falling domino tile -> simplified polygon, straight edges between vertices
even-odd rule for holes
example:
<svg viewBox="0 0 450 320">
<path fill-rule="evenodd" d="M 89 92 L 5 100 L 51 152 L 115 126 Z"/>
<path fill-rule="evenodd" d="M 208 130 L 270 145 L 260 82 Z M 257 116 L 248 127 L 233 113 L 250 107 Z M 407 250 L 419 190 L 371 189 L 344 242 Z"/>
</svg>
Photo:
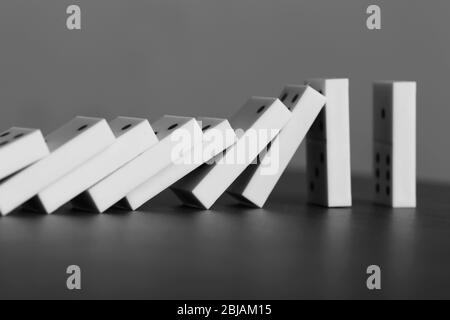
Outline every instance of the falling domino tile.
<svg viewBox="0 0 450 320">
<path fill-rule="evenodd" d="M 193 137 L 202 137 L 202 131 L 197 122 L 194 118 L 179 117 L 173 116 L 164 116 L 159 120 L 152 124 L 159 142 L 149 149 L 113 173 L 90 188 L 78 197 L 74 199 L 73 204 L 77 207 L 82 209 L 93 210 L 102 213 L 117 203 L 133 190 L 144 183 L 157 173 L 176 161 L 192 148 L 193 141 L 183 144 L 183 140 L 189 141 Z"/>
<path fill-rule="evenodd" d="M 158 141 L 148 121 L 144 119 L 122 117 L 118 117 L 109 124 L 116 138 L 113 144 L 78 168 L 41 191 L 32 201 L 34 206 L 48 213 L 52 213 L 62 206 L 67 203 L 86 190 L 148 149 Z"/>
<path fill-rule="evenodd" d="M 75 119 L 46 137 L 47 144 L 51 153 L 46 157 L 25 169 L 4 182 L 0 185 L 0 210 L 2 215 L 6 215 L 39 193 L 40 191 L 70 172 L 103 150 L 115 141 L 114 135 L 106 121 L 103 119 L 80 117 L 76 117 Z"/>
<path fill-rule="evenodd" d="M 308 86 L 286 86 L 280 95 L 280 99 L 288 108 L 292 113 L 292 118 L 273 141 L 271 147 L 267 152 L 260 156 L 260 161 L 256 164 L 249 166 L 246 170 L 230 188 L 228 192 L 240 201 L 250 205 L 262 208 L 266 202 L 306 135 L 325 103 L 325 98 L 315 90 Z"/>
<path fill-rule="evenodd" d="M 396 208 L 416 208 L 416 82 L 385 81 L 375 83 L 373 88 L 374 114 L 374 169 L 375 181 L 374 190 L 376 203 Z"/>
<path fill-rule="evenodd" d="M 326 104 L 311 128 L 307 136 L 307 165 L 308 187 L 308 195 L 310 203 L 328 207 L 349 207 L 352 205 L 351 182 L 350 145 L 349 100 L 349 86 L 348 79 L 314 79 L 306 82 L 312 87 L 324 95 L 326 99 Z"/>
<path fill-rule="evenodd" d="M 191 152 L 186 153 L 182 160 L 180 158 L 180 163 L 171 165 L 157 174 L 145 183 L 140 186 L 127 195 L 121 204 L 130 209 L 135 210 L 144 204 L 179 180 L 205 163 L 209 161 L 221 153 L 236 142 L 236 135 L 227 120 L 211 118 L 197 118 L 203 129 L 203 137 L 199 145 L 194 145 Z"/>
<path fill-rule="evenodd" d="M 276 136 L 279 132 L 287 123 L 291 117 L 291 113 L 280 100 L 273 98 L 252 97 L 230 121 L 232 127 L 236 130 L 242 130 L 241 134 L 238 134 L 238 141 L 232 146 L 213 164 L 204 166 L 196 170 L 175 184 L 172 189 L 183 202 L 187 205 L 206 209 L 210 209 L 215 202 L 258 156 Z"/>
<path fill-rule="evenodd" d="M 49 154 L 49 150 L 40 130 L 14 127 L 0 134 L 0 181 L 23 169 L 41 159 Z"/>
</svg>

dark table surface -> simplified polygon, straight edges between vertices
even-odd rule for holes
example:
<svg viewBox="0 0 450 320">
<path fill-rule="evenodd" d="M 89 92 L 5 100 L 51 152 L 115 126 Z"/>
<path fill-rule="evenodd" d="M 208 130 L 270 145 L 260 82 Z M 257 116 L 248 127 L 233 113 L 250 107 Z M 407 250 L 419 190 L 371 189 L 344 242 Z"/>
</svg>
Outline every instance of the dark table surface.
<svg viewBox="0 0 450 320">
<path fill-rule="evenodd" d="M 418 209 L 396 210 L 375 206 L 370 201 L 371 180 L 363 178 L 354 178 L 354 206 L 350 209 L 327 209 L 305 205 L 304 174 L 290 171 L 284 176 L 265 209 L 250 209 L 235 204 L 231 198 L 224 196 L 212 211 L 198 211 L 180 206 L 176 198 L 168 191 L 157 197 L 138 212 L 132 213 L 116 210 L 101 215 L 77 212 L 67 207 L 50 216 L 19 211 L 0 219 L 0 298 L 62 298 L 66 299 L 89 298 L 216 299 L 378 298 L 450 298 L 450 186 L 420 182 L 418 192 Z M 80 265 L 82 272 L 82 291 L 69 291 L 66 287 L 66 268 L 70 265 Z M 371 264 L 380 265 L 382 272 L 382 291 L 369 291 L 366 286 L 367 268 Z"/>
</svg>

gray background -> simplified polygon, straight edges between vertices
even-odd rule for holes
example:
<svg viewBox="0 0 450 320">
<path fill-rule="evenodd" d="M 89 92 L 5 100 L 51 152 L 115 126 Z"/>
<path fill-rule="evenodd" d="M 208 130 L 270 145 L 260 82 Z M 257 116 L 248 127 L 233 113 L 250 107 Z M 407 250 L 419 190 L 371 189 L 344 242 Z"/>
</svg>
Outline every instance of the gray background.
<svg viewBox="0 0 450 320">
<path fill-rule="evenodd" d="M 450 2 L 446 0 L 421 1 L 407 0 L 384 1 L 336 0 L 147 0 L 71 0 L 1 0 L 0 5 L 0 128 L 6 129 L 13 125 L 38 127 L 47 133 L 76 115 L 102 116 L 109 119 L 119 115 L 137 116 L 155 119 L 164 114 L 227 117 L 234 113 L 250 95 L 277 95 L 285 83 L 300 83 L 308 77 L 349 77 L 351 81 L 351 119 L 353 172 L 366 173 L 370 172 L 372 143 L 371 82 L 375 79 L 417 80 L 419 84 L 418 127 L 418 175 L 423 179 L 450 181 L 450 154 L 447 146 L 449 109 L 446 98 L 450 65 L 450 43 L 448 35 L 448 20 L 450 13 Z M 382 8 L 383 30 L 374 32 L 365 29 L 366 9 L 369 4 L 379 4 Z M 69 4 L 79 4 L 82 9 L 82 31 L 67 31 L 65 10 Z M 293 165 L 303 167 L 304 159 L 302 149 Z"/>
</svg>

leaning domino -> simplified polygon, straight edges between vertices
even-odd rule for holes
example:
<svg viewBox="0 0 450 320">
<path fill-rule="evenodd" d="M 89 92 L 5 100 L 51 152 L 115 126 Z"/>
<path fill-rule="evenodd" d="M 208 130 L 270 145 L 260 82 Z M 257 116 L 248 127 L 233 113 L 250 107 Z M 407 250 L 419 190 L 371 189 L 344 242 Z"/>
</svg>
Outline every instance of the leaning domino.
<svg viewBox="0 0 450 320">
<path fill-rule="evenodd" d="M 235 143 L 236 139 L 234 131 L 227 120 L 210 118 L 196 118 L 203 129 L 203 135 L 198 144 L 193 144 L 193 149 L 185 154 L 180 160 L 179 163 L 175 163 L 166 168 L 127 195 L 123 200 L 121 204 L 132 210 L 136 210 L 144 204 L 182 178 L 202 165 L 215 157 Z"/>
<path fill-rule="evenodd" d="M 2 215 L 6 215 L 39 193 L 40 191 L 70 172 L 103 150 L 115 141 L 114 135 L 107 123 L 104 119 L 77 117 L 67 124 L 46 137 L 47 144 L 51 153 L 46 157 L 3 182 L 0 186 L 0 210 Z"/>
<path fill-rule="evenodd" d="M 78 197 L 74 199 L 73 204 L 77 207 L 83 209 L 96 211 L 102 213 L 117 203 L 132 191 L 147 181 L 153 176 L 181 157 L 192 148 L 193 137 L 201 137 L 202 131 L 197 122 L 194 118 L 190 118 L 170 116 L 164 116 L 159 120 L 152 124 L 159 142 L 149 149 L 90 188 Z"/>
<path fill-rule="evenodd" d="M 49 150 L 40 130 L 13 127 L 7 131 L 0 134 L 0 181 L 6 178 L 41 159 L 49 154 Z"/>
<path fill-rule="evenodd" d="M 280 99 L 288 108 L 292 113 L 292 118 L 273 141 L 269 150 L 260 156 L 260 161 L 256 164 L 250 166 L 246 170 L 230 188 L 228 192 L 237 199 L 247 204 L 262 208 L 266 202 L 306 135 L 325 103 L 325 98 L 315 90 L 308 86 L 286 86 L 280 95 Z"/>
<path fill-rule="evenodd" d="M 70 201 L 83 192 L 148 149 L 157 142 L 157 138 L 147 120 L 134 118 L 118 117 L 109 124 L 116 138 L 115 142 L 103 151 L 76 169 L 38 193 L 33 202 L 36 207 L 48 213 L 52 213 L 59 208 Z"/>
<path fill-rule="evenodd" d="M 396 208 L 416 208 L 416 82 L 385 81 L 375 83 L 373 88 L 374 96 L 374 167 L 375 182 L 374 189 L 376 203 Z"/>
<path fill-rule="evenodd" d="M 232 128 L 239 131 L 237 142 L 226 151 L 224 155 L 220 155 L 214 164 L 206 165 L 196 170 L 175 184 L 172 189 L 186 205 L 197 207 L 209 210 L 218 199 L 245 170 L 278 134 L 291 118 L 291 113 L 280 100 L 273 98 L 252 97 L 230 121 Z"/>
<path fill-rule="evenodd" d="M 349 110 L 349 86 L 348 79 L 316 79 L 307 81 L 309 85 L 324 95 L 326 99 L 326 104 L 311 128 L 307 136 L 307 166 L 308 188 L 308 197 L 310 203 L 328 207 L 349 207 L 352 205 L 351 182 L 350 135 Z"/>
</svg>

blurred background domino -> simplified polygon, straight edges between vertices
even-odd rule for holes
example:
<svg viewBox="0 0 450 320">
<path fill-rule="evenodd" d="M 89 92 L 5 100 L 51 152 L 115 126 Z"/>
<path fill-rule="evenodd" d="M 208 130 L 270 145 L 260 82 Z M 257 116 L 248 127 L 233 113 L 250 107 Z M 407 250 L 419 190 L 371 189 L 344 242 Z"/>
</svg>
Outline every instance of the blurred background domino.
<svg viewBox="0 0 450 320">
<path fill-rule="evenodd" d="M 123 117 L 119 117 L 110 122 L 110 126 L 116 138 L 114 143 L 79 167 L 43 190 L 32 200 L 32 206 L 47 213 L 52 213 L 59 208 L 70 201 L 83 192 L 148 149 L 158 141 L 147 119 L 143 119 Z"/>
<path fill-rule="evenodd" d="M 165 116 L 151 124 L 159 141 L 149 149 L 90 188 L 78 197 L 74 199 L 73 205 L 81 209 L 103 213 L 121 200 L 129 193 L 175 161 L 192 148 L 192 140 L 185 145 L 180 149 L 178 154 L 174 155 L 173 152 L 180 145 L 182 138 L 191 139 L 196 136 L 201 137 L 202 131 L 197 122 L 194 118 L 171 116 Z"/>
<path fill-rule="evenodd" d="M 40 130 L 14 127 L 0 134 L 0 181 L 41 159 L 49 154 L 49 150 L 42 134 Z"/>
<path fill-rule="evenodd" d="M 197 118 L 198 121 L 202 128 L 203 134 L 200 144 L 194 144 L 192 150 L 184 155 L 183 159 L 180 159 L 180 163 L 172 164 L 157 174 L 149 180 L 128 194 L 121 203 L 126 208 L 136 210 L 144 204 L 188 174 L 215 157 L 224 151 L 236 142 L 236 136 L 228 121 L 223 119 L 209 118 Z"/>
<path fill-rule="evenodd" d="M 416 82 L 396 81 L 382 81 L 374 83 L 373 89 L 374 149 L 373 162 L 375 183 L 374 185 L 375 203 L 397 208 L 416 208 L 416 93 L 417 87 Z"/>
<path fill-rule="evenodd" d="M 107 147 L 114 142 L 114 135 L 107 123 L 104 119 L 81 117 L 76 117 L 71 121 L 46 137 L 47 144 L 51 153 L 47 156 L 34 164 L 28 167 L 4 182 L 0 186 L 0 211 L 2 215 L 6 215 L 32 198 L 45 188 L 82 164 Z"/>
</svg>

